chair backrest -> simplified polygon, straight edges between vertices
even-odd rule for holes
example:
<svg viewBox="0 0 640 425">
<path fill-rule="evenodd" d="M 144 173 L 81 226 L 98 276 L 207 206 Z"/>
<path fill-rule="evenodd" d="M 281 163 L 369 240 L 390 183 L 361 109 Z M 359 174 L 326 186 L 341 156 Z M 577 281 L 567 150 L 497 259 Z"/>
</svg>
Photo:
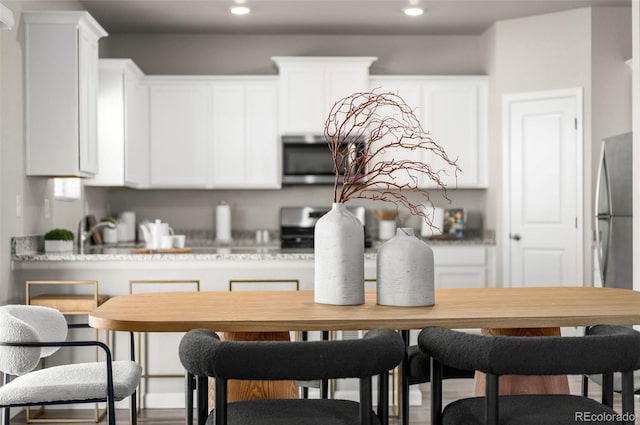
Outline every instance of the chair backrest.
<svg viewBox="0 0 640 425">
<path fill-rule="evenodd" d="M 68 328 L 64 315 L 55 309 L 47 307 L 27 305 L 6 305 L 0 307 L 0 342 L 46 342 L 65 341 Z M 18 347 L 0 346 L 0 371 L 13 375 L 22 375 L 29 372 L 35 368 L 39 362 L 40 358 L 52 355 L 60 347 Z"/>
<path fill-rule="evenodd" d="M 388 329 L 380 329 L 369 331 L 362 339 L 323 341 L 221 341 L 216 333 L 203 329 L 189 331 L 182 339 L 179 350 L 180 358 L 186 369 L 197 376 L 210 376 L 225 379 L 285 380 L 307 380 L 341 378 L 363 378 L 377 375 L 392 369 L 401 362 L 405 352 L 405 347 L 402 337 L 395 331 Z"/>
<path fill-rule="evenodd" d="M 429 327 L 422 330 L 418 338 L 418 345 L 425 353 L 446 364 L 462 369 L 478 370 L 495 375 L 513 374 L 530 375 L 590 374 L 631 371 L 640 368 L 640 333 L 628 328 L 611 327 L 600 332 L 596 329 L 590 335 L 573 337 L 548 336 L 532 337 L 492 336 L 472 334 L 436 327 Z"/>
</svg>

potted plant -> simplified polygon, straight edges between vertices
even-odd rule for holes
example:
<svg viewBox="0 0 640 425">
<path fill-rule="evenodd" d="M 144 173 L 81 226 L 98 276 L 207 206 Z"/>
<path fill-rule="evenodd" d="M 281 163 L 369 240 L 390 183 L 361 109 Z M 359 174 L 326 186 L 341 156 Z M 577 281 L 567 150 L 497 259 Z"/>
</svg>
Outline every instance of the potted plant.
<svg viewBox="0 0 640 425">
<path fill-rule="evenodd" d="M 73 250 L 74 233 L 69 230 L 60 228 L 56 228 L 46 233 L 44 237 L 45 243 L 45 252 L 65 252 Z"/>
</svg>

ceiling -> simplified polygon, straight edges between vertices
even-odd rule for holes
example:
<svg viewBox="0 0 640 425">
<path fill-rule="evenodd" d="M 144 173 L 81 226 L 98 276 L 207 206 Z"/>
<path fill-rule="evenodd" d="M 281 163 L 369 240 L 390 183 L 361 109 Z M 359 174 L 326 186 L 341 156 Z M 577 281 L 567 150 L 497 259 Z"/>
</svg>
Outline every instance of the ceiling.
<svg viewBox="0 0 640 425">
<path fill-rule="evenodd" d="M 480 35 L 496 21 L 592 6 L 631 6 L 631 0 L 79 0 L 93 16 L 110 34 L 123 33 L 214 33 L 237 34 L 327 34 L 428 35 Z M 426 10 L 422 16 L 413 18 L 403 15 L 402 8 L 415 3 Z M 229 7 L 242 2 L 253 10 L 249 15 L 237 16 L 229 14 Z"/>
</svg>

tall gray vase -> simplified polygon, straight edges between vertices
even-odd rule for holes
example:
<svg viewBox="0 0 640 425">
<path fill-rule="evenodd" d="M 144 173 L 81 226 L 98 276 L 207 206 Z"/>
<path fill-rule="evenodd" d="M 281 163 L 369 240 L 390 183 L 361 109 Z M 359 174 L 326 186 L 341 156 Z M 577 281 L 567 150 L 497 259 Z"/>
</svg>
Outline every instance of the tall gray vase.
<svg viewBox="0 0 640 425">
<path fill-rule="evenodd" d="M 314 299 L 316 303 L 340 305 L 355 305 L 364 303 L 364 228 L 359 219 L 347 210 L 343 203 L 333 203 L 332 209 L 318 220 L 315 226 L 314 241 L 314 257 L 315 261 L 314 274 Z"/>
<path fill-rule="evenodd" d="M 396 230 L 396 235 L 379 248 L 376 259 L 376 270 L 377 304 L 395 306 L 426 306 L 433 305 L 435 301 L 434 288 L 434 258 L 433 251 L 427 244 L 415 237 L 413 228 L 400 228 Z"/>
</svg>

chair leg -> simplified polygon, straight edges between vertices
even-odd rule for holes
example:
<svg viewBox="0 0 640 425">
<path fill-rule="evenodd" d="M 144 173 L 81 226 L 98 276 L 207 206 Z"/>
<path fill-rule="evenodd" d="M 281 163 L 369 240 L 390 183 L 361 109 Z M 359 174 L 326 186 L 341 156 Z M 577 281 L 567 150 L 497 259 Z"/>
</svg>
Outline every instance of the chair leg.
<svg viewBox="0 0 640 425">
<path fill-rule="evenodd" d="M 214 411 L 215 417 L 215 425 L 227 425 L 227 380 L 219 378 L 215 378 L 215 407 Z"/>
<path fill-rule="evenodd" d="M 488 425 L 498 425 L 499 421 L 498 403 L 499 393 L 499 377 L 496 375 L 487 373 L 486 376 L 485 413 L 485 423 Z"/>
<path fill-rule="evenodd" d="M 378 401 L 377 412 L 381 425 L 388 425 L 389 421 L 389 374 L 390 373 L 386 372 L 379 375 L 378 396 Z"/>
<path fill-rule="evenodd" d="M 406 351 L 400 366 L 400 406 L 401 425 L 409 425 L 409 392 L 408 369 L 409 363 Z M 406 348 L 409 348 L 410 338 L 410 330 L 401 330 L 401 334 Z"/>
<path fill-rule="evenodd" d="M 135 391 L 131 394 L 130 399 L 130 424 L 132 425 L 136 425 L 137 423 L 137 415 L 136 396 L 136 391 Z"/>
<path fill-rule="evenodd" d="M 204 377 L 198 376 L 196 384 L 197 388 L 197 425 L 203 425 L 206 423 L 208 412 L 208 379 L 205 375 Z M 218 391 L 216 387 L 216 395 Z"/>
<path fill-rule="evenodd" d="M 320 382 L 320 398 L 323 399 L 328 399 L 328 393 L 329 381 L 326 379 L 322 379 Z M 324 341 L 328 341 L 329 339 L 329 331 L 322 331 L 322 340 Z"/>
<path fill-rule="evenodd" d="M 613 409 L 613 373 L 604 373 L 602 376 L 602 404 L 603 404 Z"/>
<path fill-rule="evenodd" d="M 582 396 L 584 397 L 588 397 L 589 379 L 587 375 L 582 375 Z"/>
<path fill-rule="evenodd" d="M 625 425 L 632 425 L 635 423 L 634 398 L 634 376 L 633 371 L 629 371 L 622 373 L 622 411 L 625 416 Z"/>
<path fill-rule="evenodd" d="M 432 425 L 440 425 L 442 421 L 442 364 L 437 360 L 432 357 L 430 358 L 431 378 L 431 421 Z"/>
<path fill-rule="evenodd" d="M 186 390 L 185 395 L 185 416 L 187 425 L 193 425 L 193 392 L 195 385 L 195 379 L 194 375 L 187 371 L 185 375 L 185 386 Z"/>
<path fill-rule="evenodd" d="M 10 421 L 10 407 L 6 407 L 2 409 L 2 416 L 1 421 L 2 425 L 9 425 Z M 3 386 L 9 383 L 10 381 L 10 375 L 4 372 L 3 377 Z"/>
<path fill-rule="evenodd" d="M 360 390 L 360 425 L 367 425 L 371 424 L 372 418 L 372 377 L 367 377 L 365 378 L 360 378 L 359 382 L 360 382 L 359 388 Z"/>
</svg>

